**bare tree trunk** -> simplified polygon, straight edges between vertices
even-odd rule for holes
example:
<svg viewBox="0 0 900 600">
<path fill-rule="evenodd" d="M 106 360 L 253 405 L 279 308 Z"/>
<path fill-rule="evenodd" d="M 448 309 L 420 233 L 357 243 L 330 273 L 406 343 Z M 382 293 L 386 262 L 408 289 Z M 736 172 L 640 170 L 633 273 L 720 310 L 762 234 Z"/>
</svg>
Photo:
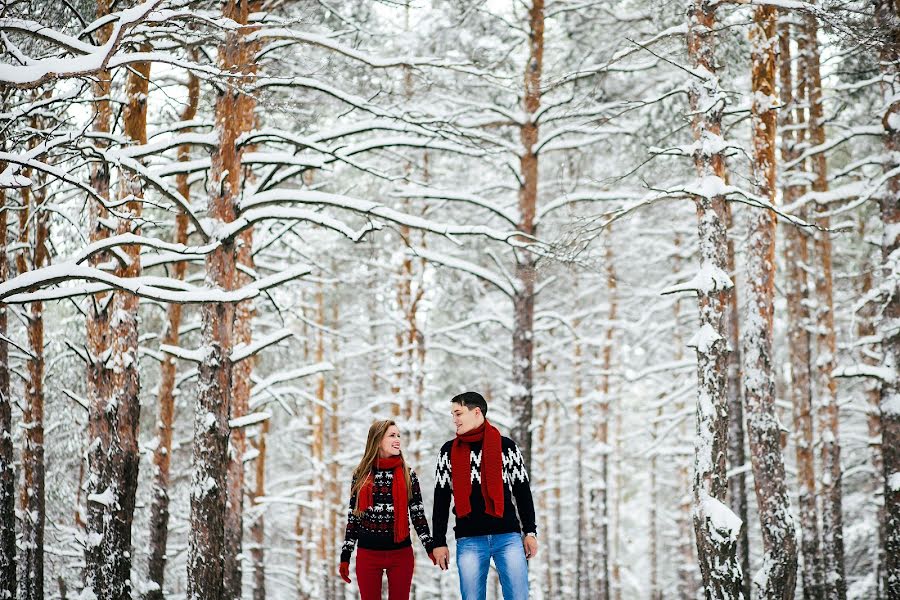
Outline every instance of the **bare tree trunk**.
<svg viewBox="0 0 900 600">
<path fill-rule="evenodd" d="M 15 597 L 17 587 L 16 568 L 16 548 L 15 539 L 16 527 L 15 504 L 15 492 L 16 478 L 12 437 L 12 404 L 10 378 L 8 338 L 8 305 L 0 302 L 0 598 L 11 600 Z M 0 188 L 0 283 L 6 282 L 10 277 L 10 267 L 8 257 L 8 220 L 9 208 L 4 188 Z M 10 92 L 8 88 L 0 87 L 0 100 L 5 105 Z M 6 151 L 6 143 L 2 133 L 0 136 L 0 152 Z M 0 173 L 5 170 L 6 164 L 0 160 Z M 5 6 L 0 12 L 1 17 L 5 11 Z"/>
<path fill-rule="evenodd" d="M 582 358 L 583 350 L 579 335 L 580 320 L 576 319 L 573 324 L 575 335 L 573 355 L 573 400 L 575 404 L 576 423 L 575 444 L 576 464 L 576 531 L 581 532 L 586 531 L 586 517 L 584 471 L 583 421 L 584 417 L 582 371 Z M 588 586 L 591 575 L 587 568 L 586 550 L 587 536 L 578 535 L 576 542 L 576 552 L 574 573 L 575 600 L 582 600 L 590 597 Z M 577 298 L 577 278 L 574 282 L 574 291 L 573 296 Z"/>
<path fill-rule="evenodd" d="M 153 452 L 154 480 L 151 494 L 152 500 L 148 529 L 149 536 L 148 579 L 154 586 L 146 595 L 146 600 L 163 600 L 163 595 L 169 515 L 169 490 L 176 377 L 177 371 L 176 358 L 165 354 L 162 363 L 158 395 L 159 414 L 157 424 L 157 444 Z M 162 336 L 162 344 L 178 346 L 182 312 L 182 304 L 172 303 L 167 308 L 166 328 Z M 199 79 L 191 73 L 188 84 L 188 103 L 181 117 L 182 122 L 192 120 L 196 115 L 200 93 Z M 186 244 L 188 240 L 188 215 L 182 212 L 176 218 L 175 243 Z M 190 187 L 187 174 L 183 172 L 176 177 L 176 189 L 185 200 L 190 198 Z M 188 262 L 181 261 L 174 264 L 172 278 L 183 281 Z M 183 162 L 190 160 L 190 145 L 182 145 L 178 151 L 178 161 Z"/>
<path fill-rule="evenodd" d="M 872 560 L 876 583 L 876 593 L 873 600 L 882 600 L 884 591 L 884 555 L 883 550 L 885 510 L 883 502 L 878 502 L 877 498 L 881 493 L 881 475 L 883 471 L 883 464 L 881 440 L 882 436 L 881 416 L 878 408 L 881 394 L 878 380 L 870 378 L 863 383 L 867 400 L 867 425 L 872 467 L 875 474 L 873 495 L 876 499 L 877 511 L 876 515 L 877 535 L 872 548 Z M 858 340 L 876 340 L 876 305 L 870 301 L 861 309 L 857 329 Z M 869 297 L 873 290 L 873 279 L 872 275 L 876 268 L 871 262 L 867 249 L 861 270 L 862 274 L 860 297 L 864 298 Z M 873 349 L 863 347 L 860 352 L 860 362 L 875 368 L 879 366 L 880 361 Z M 865 218 L 861 218 L 858 239 L 866 239 Z"/>
<path fill-rule="evenodd" d="M 265 485 L 266 445 L 269 428 L 269 420 L 262 422 L 261 428 L 256 446 L 258 453 L 255 466 L 255 477 L 252 503 L 256 510 L 255 517 L 250 528 L 250 532 L 252 541 L 251 556 L 253 563 L 253 600 L 265 600 L 266 596 L 265 577 L 265 526 L 264 511 L 259 500 L 265 496 Z"/>
<path fill-rule="evenodd" d="M 522 451 L 526 469 L 531 470 L 531 426 L 533 406 L 533 328 L 536 273 L 534 255 L 526 251 L 517 254 L 515 274 L 517 289 L 513 299 L 514 323 L 512 347 L 512 380 L 513 390 L 510 400 L 511 412 L 515 415 L 511 435 Z M 544 0 L 533 0 L 529 12 L 529 55 L 524 76 L 524 109 L 527 117 L 520 129 L 522 152 L 520 160 L 519 217 L 518 230 L 524 234 L 532 236 L 535 232 L 535 220 L 538 186 L 538 157 L 535 150 L 538 139 L 538 127 L 536 117 L 541 101 L 541 80 L 544 45 Z"/>
<path fill-rule="evenodd" d="M 650 500 L 649 520 L 650 568 L 650 579 L 649 584 L 650 600 L 663 600 L 659 579 L 659 557 L 658 553 L 659 545 L 659 491 L 657 458 L 658 454 L 659 424 L 663 417 L 661 402 L 659 404 L 654 415 L 651 431 L 651 445 L 653 449 L 650 459 L 649 472 Z"/>
<path fill-rule="evenodd" d="M 90 500 L 92 496 L 109 488 L 111 474 L 107 468 L 107 443 L 112 434 L 106 412 L 112 400 L 111 381 L 113 376 L 105 358 L 111 346 L 110 318 L 113 304 L 113 293 L 94 294 L 87 301 L 86 331 L 88 356 L 87 388 L 89 407 L 88 442 L 88 490 L 86 506 L 87 519 L 85 551 L 85 587 L 101 598 L 105 598 L 105 585 L 99 566 L 103 564 L 102 542 L 106 527 L 104 518 L 107 513 L 104 504 Z M 107 138 L 112 128 L 111 75 L 110 71 L 100 71 L 93 89 L 95 111 L 93 129 L 97 135 L 94 144 L 103 152 L 110 146 Z M 94 200 L 89 207 L 89 240 L 94 243 L 109 236 L 106 224 L 109 214 L 104 205 Z M 92 167 L 91 186 L 102 199 L 109 200 L 110 164 L 103 159 Z M 111 0 L 98 0 L 96 14 L 99 19 L 111 13 Z M 100 28 L 97 35 L 99 43 L 107 42 L 111 33 L 112 24 Z M 108 253 L 97 253 L 89 259 L 92 266 L 96 266 L 109 257 Z"/>
<path fill-rule="evenodd" d="M 801 578 L 805 600 L 820 600 L 823 596 L 823 578 L 819 539 L 818 513 L 816 497 L 811 377 L 809 291 L 808 280 L 809 258 L 807 233 L 798 227 L 787 224 L 783 227 L 785 238 L 785 289 L 788 317 L 788 339 L 791 377 L 789 386 L 793 413 L 793 432 L 797 470 L 802 562 Z M 798 27 L 797 43 L 800 53 L 798 64 L 796 94 L 792 74 L 790 17 L 782 14 L 779 25 L 781 116 L 782 159 L 786 163 L 796 160 L 805 141 L 805 131 L 801 126 L 805 120 L 803 110 L 806 86 L 805 31 Z M 791 204 L 804 194 L 805 186 L 798 182 L 798 175 L 792 171 L 784 174 L 783 203 Z"/>
<path fill-rule="evenodd" d="M 23 512 L 22 520 L 21 551 L 18 579 L 20 597 L 24 600 L 43 600 L 44 589 L 45 476 L 44 447 L 44 327 L 41 301 L 30 303 L 25 316 L 29 353 L 27 364 L 23 417 L 23 446 L 21 457 L 23 480 L 20 490 L 20 505 Z M 19 242 L 21 249 L 16 255 L 17 271 L 20 276 L 29 270 L 42 268 L 48 259 L 47 246 L 47 213 L 43 208 L 46 190 L 39 182 L 32 197 L 31 188 L 21 189 L 22 205 L 19 214 Z M 40 126 L 35 120 L 32 125 L 36 130 Z M 29 178 L 30 173 L 27 169 L 24 173 Z M 33 231 L 33 239 L 28 231 Z"/>
<path fill-rule="evenodd" d="M 618 306 L 616 271 L 610 238 L 612 231 L 610 227 L 607 231 L 605 254 L 605 268 L 609 307 L 608 318 L 609 326 L 605 333 L 601 359 L 601 373 L 598 392 L 599 403 L 594 433 L 594 439 L 598 449 L 599 474 L 596 478 L 600 481 L 592 486 L 591 495 L 591 503 L 594 513 L 594 527 L 597 538 L 595 553 L 594 584 L 590 597 L 599 600 L 610 600 L 609 494 L 609 466 L 610 378 L 609 374 L 612 366 L 613 352 Z"/>
<path fill-rule="evenodd" d="M 226 548 L 225 531 L 229 430 L 227 422 L 231 411 L 233 378 L 232 350 L 234 345 L 233 330 L 235 307 L 231 303 L 203 304 L 201 309 L 202 333 L 204 359 L 199 368 L 199 390 L 194 428 L 193 465 L 187 599 L 192 600 L 218 600 L 223 597 L 223 571 Z M 208 214 L 215 227 L 232 222 L 236 215 L 236 204 L 241 187 L 240 153 L 236 144 L 237 138 L 252 126 L 251 116 L 242 112 L 248 103 L 240 100 L 242 91 L 229 85 L 218 97 L 215 112 L 215 131 L 218 143 L 212 157 Z M 223 290 L 234 290 L 237 283 L 235 241 L 228 240 L 206 257 L 207 284 Z M 252 68 L 253 58 L 244 39 L 247 30 L 229 30 L 220 52 L 220 67 L 239 76 L 232 83 L 239 86 Z M 223 16 L 241 24 L 247 24 L 249 8 L 246 2 L 228 0 L 223 7 Z"/>
<path fill-rule="evenodd" d="M 106 362 L 110 369 L 110 398 L 102 417 L 105 421 L 99 443 L 103 452 L 102 456 L 105 488 L 93 487 L 87 502 L 101 505 L 98 516 L 104 523 L 103 535 L 95 561 L 86 562 L 87 579 L 92 582 L 94 592 L 98 597 L 119 600 L 131 599 L 131 534 L 140 459 L 138 436 L 140 413 L 140 390 L 138 344 L 138 296 L 116 290 L 113 294 L 110 327 L 110 354 Z M 150 63 L 136 63 L 129 71 L 126 82 L 126 102 L 123 112 L 124 134 L 131 143 L 146 144 L 147 101 L 150 71 Z M 123 174 L 119 194 L 121 199 L 132 198 L 120 209 L 116 234 L 134 233 L 140 236 L 139 220 L 141 216 L 143 189 L 138 176 Z M 115 271 L 119 277 L 137 277 L 141 275 L 140 246 L 131 245 L 122 248 L 129 262 Z"/>
<path fill-rule="evenodd" d="M 895 172 L 887 181 L 887 188 L 880 196 L 881 219 L 884 227 L 882 242 L 882 274 L 885 290 L 879 327 L 883 356 L 882 369 L 891 374 L 882 381 L 880 402 L 884 475 L 884 507 L 885 512 L 884 539 L 885 597 L 889 600 L 900 600 L 900 377 L 896 376 L 900 368 L 900 263 L 900 177 L 895 171 L 899 166 L 896 158 L 884 167 Z M 889 156 L 896 156 L 900 149 L 900 58 L 900 4 L 895 0 L 877 0 L 875 4 L 876 23 L 882 36 L 881 65 L 886 78 L 883 89 L 887 107 L 883 117 L 885 149 Z"/>
<path fill-rule="evenodd" d="M 741 383 L 740 354 L 740 337 L 737 289 L 732 289 L 727 308 L 726 317 L 729 348 L 733 349 L 728 355 L 727 389 L 729 422 L 728 429 L 728 463 L 732 469 L 739 469 L 738 473 L 731 476 L 728 482 L 729 491 L 728 495 L 730 508 L 744 524 L 748 519 L 747 506 L 746 463 L 744 417 Z M 750 598 L 750 556 L 748 526 L 741 529 L 737 550 L 742 573 L 742 591 L 745 598 Z M 733 239 L 727 237 L 727 257 L 728 271 L 730 275 L 735 273 L 735 256 Z M 731 205 L 725 202 L 726 229 L 731 230 L 733 226 Z"/>
<path fill-rule="evenodd" d="M 744 363 L 744 393 L 748 416 L 748 433 L 764 551 L 761 571 L 754 579 L 754 597 L 761 599 L 791 600 L 794 595 L 797 564 L 796 541 L 780 445 L 781 433 L 775 410 L 774 370 L 772 359 L 773 312 L 775 265 L 775 216 L 772 210 L 754 208 L 749 217 L 750 231 L 747 256 L 747 314 L 742 340 Z M 753 135 L 752 173 L 758 197 L 775 202 L 775 162 L 776 106 L 775 73 L 776 15 L 774 7 L 764 6 L 755 8 L 751 37 L 753 103 L 751 108 Z"/>
<path fill-rule="evenodd" d="M 245 428 L 239 427 L 231 430 L 228 455 L 227 494 L 225 521 L 224 593 L 227 600 L 239 600 L 242 595 L 242 565 L 239 559 L 242 552 L 243 522 L 244 458 L 246 451 L 246 437 Z M 231 419 L 238 419 L 248 414 L 251 386 L 251 378 L 255 357 L 249 357 L 233 366 Z M 239 302 L 236 308 L 233 334 L 235 345 L 249 346 L 252 341 L 252 324 L 255 313 L 253 300 Z M 240 234 L 236 254 L 236 262 L 252 272 L 255 267 L 252 253 L 253 231 L 251 227 Z M 251 278 L 239 270 L 236 274 L 237 287 L 251 282 Z"/>
<path fill-rule="evenodd" d="M 312 563 L 317 580 L 314 587 L 320 597 L 324 597 L 324 593 L 331 571 L 328 563 L 327 544 L 328 534 L 326 530 L 327 516 L 326 487 L 323 478 L 319 477 L 313 481 L 314 491 L 315 523 L 311 530 L 317 533 L 315 562 Z M 315 473 L 323 473 L 325 466 L 325 398 L 326 385 L 324 373 L 317 376 L 316 387 L 316 405 L 312 413 L 312 425 L 313 437 L 312 454 Z M 325 304 L 323 284 L 317 281 L 316 294 L 317 329 L 316 334 L 316 364 L 324 361 Z"/>
<path fill-rule="evenodd" d="M 728 418 L 727 385 L 728 381 L 727 314 L 731 284 L 728 276 L 725 199 L 721 196 L 696 196 L 701 269 L 709 273 L 709 280 L 697 289 L 701 329 L 695 338 L 698 364 L 698 390 L 693 491 L 693 518 L 700 569 L 707 598 L 740 599 L 743 579 L 737 556 L 737 547 L 743 525 L 725 504 L 728 485 L 726 466 Z M 703 82 L 693 81 L 689 91 L 694 138 L 703 142 L 694 157 L 698 177 L 704 181 L 718 181 L 724 184 L 725 165 L 721 154 L 704 150 L 709 140 L 720 139 L 722 114 L 724 99 L 715 76 L 715 15 L 707 3 L 698 0 L 691 5 L 688 21 L 688 51 L 692 66 L 709 74 Z"/>
<path fill-rule="evenodd" d="M 832 374 L 836 366 L 836 346 L 833 309 L 832 254 L 830 232 L 818 231 L 814 237 L 816 305 L 819 309 L 815 317 L 816 327 L 816 378 L 819 395 L 818 420 L 820 431 L 820 457 L 822 468 L 822 478 L 819 493 L 822 509 L 822 558 L 825 577 L 825 597 L 831 600 L 846 600 L 846 583 L 844 575 L 844 552 L 842 518 L 842 471 L 840 461 L 839 418 L 836 381 Z M 817 17 L 805 14 L 803 24 L 805 36 L 805 51 L 807 75 L 807 96 L 809 108 L 809 142 L 815 146 L 824 145 L 826 139 L 823 109 L 817 33 Z M 813 172 L 812 190 L 820 194 L 829 190 L 825 152 L 819 152 L 810 159 Z M 816 223 L 824 228 L 829 228 L 830 220 L 827 216 L 817 216 Z M 825 205 L 818 205 L 816 210 L 820 213 L 829 210 Z"/>
</svg>

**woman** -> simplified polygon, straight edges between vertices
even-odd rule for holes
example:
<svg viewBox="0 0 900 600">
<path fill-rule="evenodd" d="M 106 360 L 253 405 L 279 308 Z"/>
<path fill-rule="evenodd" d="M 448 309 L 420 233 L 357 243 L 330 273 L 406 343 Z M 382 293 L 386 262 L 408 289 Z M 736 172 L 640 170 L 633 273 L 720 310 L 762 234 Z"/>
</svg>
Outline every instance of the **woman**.
<svg viewBox="0 0 900 600">
<path fill-rule="evenodd" d="M 356 562 L 357 578 L 361 600 L 381 600 L 382 573 L 388 573 L 389 600 L 409 600 L 414 563 L 409 524 L 411 520 L 426 551 L 433 562 L 433 542 L 425 514 L 420 488 L 416 475 L 407 465 L 402 454 L 400 432 L 393 420 L 375 421 L 369 429 L 364 455 L 353 474 L 351 489 L 350 509 L 341 556 L 340 575 L 345 582 L 350 583 L 349 562 L 355 543 L 359 544 Z"/>
</svg>

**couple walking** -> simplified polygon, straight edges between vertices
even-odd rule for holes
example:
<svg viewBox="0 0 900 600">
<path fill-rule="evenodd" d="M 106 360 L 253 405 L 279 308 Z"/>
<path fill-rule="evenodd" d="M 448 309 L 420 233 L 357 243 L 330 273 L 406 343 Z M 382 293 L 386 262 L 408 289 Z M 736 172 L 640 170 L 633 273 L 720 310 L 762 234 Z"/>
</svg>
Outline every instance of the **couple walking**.
<svg viewBox="0 0 900 600">
<path fill-rule="evenodd" d="M 462 600 L 485 600 L 488 570 L 492 558 L 498 572 L 504 600 L 528 600 L 527 560 L 537 553 L 535 510 L 523 458 L 514 441 L 504 436 L 486 419 L 487 403 L 477 392 L 466 392 L 451 399 L 451 411 L 457 436 L 443 445 L 437 462 L 432 519 L 434 537 L 430 533 L 418 480 L 413 470 L 406 464 L 401 449 L 400 431 L 393 421 L 376 421 L 369 430 L 365 452 L 353 475 L 346 533 L 341 555 L 340 574 L 345 582 L 350 583 L 349 563 L 355 544 L 359 545 L 356 562 L 356 571 L 361 600 L 380 600 L 383 572 L 388 574 L 389 600 L 408 600 L 414 564 L 409 525 L 411 521 L 432 562 L 445 571 L 449 568 L 450 555 L 446 540 L 451 498 L 454 504 L 457 563 Z"/>
</svg>

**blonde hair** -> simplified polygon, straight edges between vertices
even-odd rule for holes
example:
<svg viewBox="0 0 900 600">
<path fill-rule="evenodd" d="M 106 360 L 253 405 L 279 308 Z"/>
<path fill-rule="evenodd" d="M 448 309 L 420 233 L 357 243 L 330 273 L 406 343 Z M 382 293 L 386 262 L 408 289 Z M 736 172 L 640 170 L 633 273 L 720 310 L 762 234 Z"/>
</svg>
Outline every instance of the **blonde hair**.
<svg viewBox="0 0 900 600">
<path fill-rule="evenodd" d="M 374 476 L 376 462 L 380 445 L 389 428 L 397 424 L 392 420 L 377 420 L 371 425 L 368 432 L 365 450 L 361 460 L 353 473 L 353 482 L 351 488 L 351 494 L 356 497 L 356 505 L 354 509 L 354 514 L 359 515 L 363 512 L 359 509 L 359 493 L 369 475 Z M 411 479 L 410 470 L 401 451 L 400 457 L 408 496 L 411 490 Z"/>
</svg>

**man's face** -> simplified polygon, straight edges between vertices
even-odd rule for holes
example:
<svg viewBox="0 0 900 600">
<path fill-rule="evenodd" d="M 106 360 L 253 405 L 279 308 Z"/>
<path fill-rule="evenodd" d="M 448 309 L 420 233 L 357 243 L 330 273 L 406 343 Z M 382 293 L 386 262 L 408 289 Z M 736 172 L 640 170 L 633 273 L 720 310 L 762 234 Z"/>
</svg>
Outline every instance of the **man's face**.
<svg viewBox="0 0 900 600">
<path fill-rule="evenodd" d="M 462 435 L 478 427 L 482 421 L 482 414 L 479 408 L 470 409 L 463 405 L 453 402 L 451 412 L 457 435 Z"/>
</svg>

